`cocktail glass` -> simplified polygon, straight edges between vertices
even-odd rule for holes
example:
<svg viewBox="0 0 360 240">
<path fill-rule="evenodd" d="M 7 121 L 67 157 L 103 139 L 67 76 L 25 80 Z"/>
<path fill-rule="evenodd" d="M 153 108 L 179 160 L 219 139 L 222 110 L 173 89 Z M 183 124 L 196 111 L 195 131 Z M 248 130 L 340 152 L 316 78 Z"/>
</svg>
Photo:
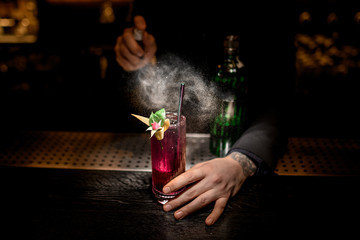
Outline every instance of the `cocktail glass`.
<svg viewBox="0 0 360 240">
<path fill-rule="evenodd" d="M 170 126 L 164 133 L 164 139 L 158 140 L 154 135 L 151 139 L 151 149 L 152 171 L 152 190 L 159 203 L 164 204 L 169 200 L 176 197 L 183 189 L 167 194 L 162 192 L 163 187 L 171 180 L 185 171 L 186 163 L 186 117 L 181 114 L 180 123 L 178 123 L 178 115 L 174 112 L 166 112 L 166 118 L 170 120 Z"/>
</svg>

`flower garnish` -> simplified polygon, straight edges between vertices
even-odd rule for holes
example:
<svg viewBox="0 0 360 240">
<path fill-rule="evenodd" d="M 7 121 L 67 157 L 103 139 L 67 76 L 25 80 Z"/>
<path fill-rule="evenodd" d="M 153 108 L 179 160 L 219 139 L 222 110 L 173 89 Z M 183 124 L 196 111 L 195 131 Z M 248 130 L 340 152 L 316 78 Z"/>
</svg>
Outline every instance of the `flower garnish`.
<svg viewBox="0 0 360 240">
<path fill-rule="evenodd" d="M 152 129 L 154 130 L 158 130 L 156 129 L 160 128 L 160 124 L 156 122 L 154 122 L 150 125 L 152 125 Z"/>
<path fill-rule="evenodd" d="M 162 140 L 164 137 L 164 133 L 168 128 L 170 126 L 170 122 L 169 119 L 165 119 L 166 117 L 166 113 L 164 108 L 163 108 L 158 111 L 154 113 L 151 113 L 150 117 L 148 118 L 133 114 L 132 115 L 137 118 L 144 123 L 149 126 L 146 130 L 147 131 L 151 131 L 151 134 L 150 139 L 154 135 L 158 140 Z"/>
<path fill-rule="evenodd" d="M 156 133 L 162 130 L 161 124 L 161 120 L 160 119 L 159 123 L 155 122 L 151 123 L 151 127 L 150 125 L 148 129 L 145 130 L 150 131 L 151 131 L 151 135 L 150 138 Z"/>
</svg>

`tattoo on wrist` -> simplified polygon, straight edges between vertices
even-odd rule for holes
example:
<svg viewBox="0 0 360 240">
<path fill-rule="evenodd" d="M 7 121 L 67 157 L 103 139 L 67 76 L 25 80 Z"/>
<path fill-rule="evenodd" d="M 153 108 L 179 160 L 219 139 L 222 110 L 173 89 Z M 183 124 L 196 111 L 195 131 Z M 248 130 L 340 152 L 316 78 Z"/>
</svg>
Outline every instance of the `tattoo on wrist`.
<svg viewBox="0 0 360 240">
<path fill-rule="evenodd" d="M 257 168 L 253 161 L 251 160 L 245 155 L 241 153 L 237 152 L 234 152 L 230 154 L 230 157 L 239 163 L 243 169 L 244 174 L 246 177 L 253 176 L 255 173 Z"/>
</svg>

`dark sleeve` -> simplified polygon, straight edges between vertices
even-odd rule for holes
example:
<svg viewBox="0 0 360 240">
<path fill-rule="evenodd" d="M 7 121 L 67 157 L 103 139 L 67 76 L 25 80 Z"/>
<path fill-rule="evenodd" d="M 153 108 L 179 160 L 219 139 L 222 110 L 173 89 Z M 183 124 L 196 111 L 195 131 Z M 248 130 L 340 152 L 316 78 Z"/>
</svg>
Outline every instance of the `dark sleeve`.
<svg viewBox="0 0 360 240">
<path fill-rule="evenodd" d="M 229 152 L 229 154 L 233 152 L 239 152 L 244 154 L 250 158 L 257 166 L 257 171 L 254 176 L 264 176 L 272 174 L 278 159 L 282 154 L 286 148 L 287 144 L 287 137 L 285 123 L 281 118 L 281 114 L 276 111 L 278 110 L 269 110 L 258 117 L 242 135 L 233 146 Z"/>
</svg>

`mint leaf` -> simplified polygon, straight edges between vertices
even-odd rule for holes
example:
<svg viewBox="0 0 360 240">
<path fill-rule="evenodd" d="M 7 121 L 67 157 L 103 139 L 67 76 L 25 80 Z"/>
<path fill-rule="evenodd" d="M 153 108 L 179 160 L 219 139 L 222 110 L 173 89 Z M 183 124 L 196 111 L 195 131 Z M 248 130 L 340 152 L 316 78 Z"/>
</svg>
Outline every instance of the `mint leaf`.
<svg viewBox="0 0 360 240">
<path fill-rule="evenodd" d="M 163 126 L 165 121 L 166 115 L 165 109 L 163 108 L 154 113 L 151 113 L 151 114 L 149 118 L 149 125 L 150 127 L 152 123 L 155 122 L 159 123 L 162 128 Z"/>
</svg>

